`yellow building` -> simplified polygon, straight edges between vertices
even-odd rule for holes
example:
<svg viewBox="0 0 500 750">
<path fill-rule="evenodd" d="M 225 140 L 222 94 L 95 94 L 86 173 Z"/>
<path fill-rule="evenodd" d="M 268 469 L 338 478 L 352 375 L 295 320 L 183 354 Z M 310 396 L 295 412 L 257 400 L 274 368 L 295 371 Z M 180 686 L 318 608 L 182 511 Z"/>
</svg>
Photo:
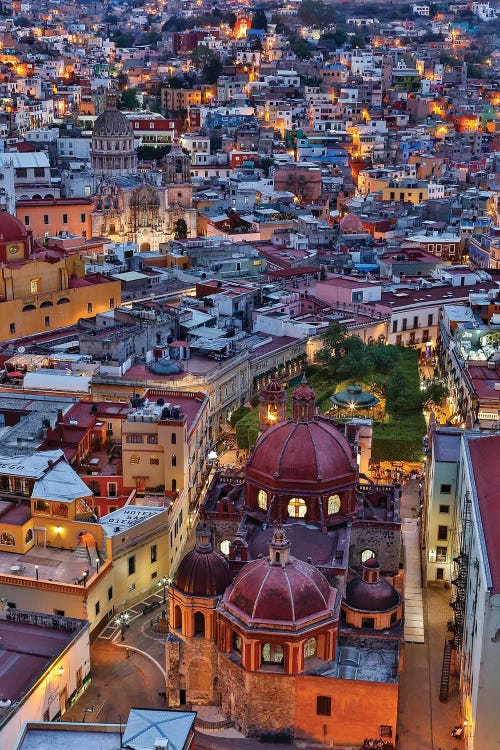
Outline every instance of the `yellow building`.
<svg viewBox="0 0 500 750">
<path fill-rule="evenodd" d="M 62 250 L 33 248 L 32 236 L 17 218 L 3 211 L 0 216 L 0 341 L 17 338 L 76 323 L 80 317 L 88 317 L 118 306 L 121 301 L 121 285 L 119 281 L 109 279 L 99 274 L 85 275 L 84 264 L 78 253 L 69 254 Z"/>
</svg>

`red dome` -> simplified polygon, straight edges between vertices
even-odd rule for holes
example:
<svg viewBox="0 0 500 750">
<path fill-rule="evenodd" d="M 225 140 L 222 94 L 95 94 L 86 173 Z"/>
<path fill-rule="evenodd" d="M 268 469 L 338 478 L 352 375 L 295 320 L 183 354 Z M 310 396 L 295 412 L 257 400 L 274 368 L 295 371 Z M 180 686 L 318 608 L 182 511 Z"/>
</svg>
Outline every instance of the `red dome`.
<svg viewBox="0 0 500 750">
<path fill-rule="evenodd" d="M 321 492 L 354 484 L 357 480 L 357 471 L 350 446 L 338 429 L 327 418 L 317 417 L 311 421 L 297 422 L 289 420 L 277 424 L 270 428 L 260 436 L 246 466 L 246 479 L 278 490 L 299 492 L 308 489 Z"/>
<path fill-rule="evenodd" d="M 0 213 L 0 239 L 3 239 L 8 242 L 25 240 L 27 236 L 27 230 L 23 223 L 16 217 L 4 211 Z"/>
<path fill-rule="evenodd" d="M 359 233 L 363 233 L 364 231 L 362 222 L 357 215 L 352 213 L 347 213 L 341 220 L 339 225 L 341 232 L 346 233 L 350 233 L 354 234 Z"/>
<path fill-rule="evenodd" d="M 210 530 L 203 528 L 198 531 L 198 540 L 196 548 L 183 557 L 174 578 L 174 585 L 184 593 L 190 595 L 204 597 L 221 596 L 232 581 L 232 574 L 227 560 L 218 552 L 214 550 L 210 540 Z"/>
<path fill-rule="evenodd" d="M 236 578 L 233 585 L 224 597 L 224 608 L 240 619 L 255 621 L 258 626 L 263 622 L 273 622 L 299 624 L 306 620 L 316 620 L 326 616 L 332 617 L 337 592 L 330 585 L 321 572 L 309 564 L 288 555 L 289 542 L 281 531 L 277 531 L 274 535 L 269 558 L 262 558 L 246 564 Z M 273 544 L 279 535 L 283 538 Z"/>
</svg>

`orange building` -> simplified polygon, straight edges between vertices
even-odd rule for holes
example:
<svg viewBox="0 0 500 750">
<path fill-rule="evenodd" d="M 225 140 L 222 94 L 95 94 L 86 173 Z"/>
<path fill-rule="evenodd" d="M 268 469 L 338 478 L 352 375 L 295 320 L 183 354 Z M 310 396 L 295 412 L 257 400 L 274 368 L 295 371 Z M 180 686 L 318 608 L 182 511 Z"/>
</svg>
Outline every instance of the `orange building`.
<svg viewBox="0 0 500 750">
<path fill-rule="evenodd" d="M 16 206 L 16 214 L 19 220 L 30 230 L 35 242 L 42 243 L 48 236 L 55 236 L 64 231 L 76 235 L 90 238 L 92 234 L 90 216 L 93 206 L 91 198 L 68 198 L 62 199 L 18 200 Z"/>
<path fill-rule="evenodd" d="M 0 215 L 0 340 L 13 339 L 71 325 L 83 317 L 89 317 L 116 307 L 121 303 L 121 285 L 119 281 L 111 280 L 99 274 L 85 275 L 84 264 L 78 252 L 61 249 L 34 247 L 31 232 L 15 217 L 3 211 Z"/>
</svg>

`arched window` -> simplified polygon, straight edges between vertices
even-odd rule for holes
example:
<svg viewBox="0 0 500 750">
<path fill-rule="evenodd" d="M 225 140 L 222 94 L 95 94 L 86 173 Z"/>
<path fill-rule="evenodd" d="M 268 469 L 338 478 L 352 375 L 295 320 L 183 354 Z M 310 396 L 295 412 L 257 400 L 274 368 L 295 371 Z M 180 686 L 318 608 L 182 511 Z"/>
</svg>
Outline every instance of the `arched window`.
<svg viewBox="0 0 500 750">
<path fill-rule="evenodd" d="M 65 297 L 62 298 L 61 298 L 57 301 L 57 305 L 67 304 L 70 302 L 69 298 Z"/>
<path fill-rule="evenodd" d="M 335 494 L 328 498 L 328 515 L 332 515 L 338 513 L 341 508 L 341 501 L 339 495 Z"/>
<path fill-rule="evenodd" d="M 305 501 L 301 498 L 295 497 L 290 500 L 288 507 L 288 513 L 290 517 L 295 518 L 302 518 L 306 515 L 307 507 Z"/>
<path fill-rule="evenodd" d="M 182 611 L 179 605 L 175 605 L 174 610 L 174 627 L 177 631 L 182 629 Z"/>
<path fill-rule="evenodd" d="M 194 616 L 194 632 L 195 636 L 204 637 L 205 635 L 205 618 L 202 612 L 196 612 Z"/>
<path fill-rule="evenodd" d="M 220 552 L 226 556 L 229 554 L 230 548 L 230 542 L 229 540 L 225 540 L 220 543 L 219 548 Z"/>
<path fill-rule="evenodd" d="M 40 304 L 40 308 L 46 308 L 54 306 L 52 305 L 54 304 L 50 301 L 46 300 Z"/>
<path fill-rule="evenodd" d="M 242 647 L 242 641 L 241 636 L 237 633 L 233 631 L 232 638 L 232 649 L 238 653 L 241 653 Z"/>
<path fill-rule="evenodd" d="M 257 498 L 258 500 L 258 507 L 263 510 L 267 510 L 267 493 L 263 490 L 259 490 Z"/>
<path fill-rule="evenodd" d="M 262 664 L 279 664 L 283 665 L 284 658 L 284 654 L 283 647 L 278 644 L 266 643 L 262 645 L 261 654 Z"/>
<path fill-rule="evenodd" d="M 177 490 L 177 482 L 175 478 L 171 480 L 171 489 L 173 492 Z"/>
<path fill-rule="evenodd" d="M 307 640 L 304 645 L 304 659 L 312 658 L 316 657 L 317 653 L 317 639 L 313 637 Z"/>
<path fill-rule="evenodd" d="M 172 433 L 171 436 L 171 444 L 176 444 L 176 433 Z"/>
<path fill-rule="evenodd" d="M 25 536 L 25 543 L 29 543 L 33 538 L 33 531 L 32 529 L 28 529 Z"/>
<path fill-rule="evenodd" d="M 23 312 L 33 311 L 36 310 L 36 306 L 31 304 L 26 304 L 22 309 Z"/>
<path fill-rule="evenodd" d="M 369 549 L 365 549 L 361 554 L 361 561 L 363 564 L 367 560 L 373 557 L 376 558 L 376 553 L 373 551 Z"/>
<path fill-rule="evenodd" d="M 15 539 L 13 535 L 9 532 L 4 531 L 0 535 L 0 545 L 9 546 L 15 546 Z"/>
</svg>

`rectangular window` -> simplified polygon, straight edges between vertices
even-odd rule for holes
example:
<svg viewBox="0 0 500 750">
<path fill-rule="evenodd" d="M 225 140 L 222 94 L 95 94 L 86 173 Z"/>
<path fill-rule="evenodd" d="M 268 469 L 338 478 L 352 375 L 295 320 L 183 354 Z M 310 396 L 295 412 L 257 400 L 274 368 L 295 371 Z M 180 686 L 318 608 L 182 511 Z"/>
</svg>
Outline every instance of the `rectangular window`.
<svg viewBox="0 0 500 750">
<path fill-rule="evenodd" d="M 46 225 L 50 224 L 49 223 L 49 216 L 45 214 L 43 216 L 43 223 Z"/>
<path fill-rule="evenodd" d="M 140 456 L 136 454 L 135 454 L 131 456 L 130 461 L 131 464 L 139 464 L 140 462 Z"/>
<path fill-rule="evenodd" d="M 444 568 L 442 568 L 440 567 L 436 569 L 436 580 L 443 580 L 444 578 Z"/>
<path fill-rule="evenodd" d="M 148 435 L 147 438 L 147 443 L 150 444 L 158 444 L 158 436 L 156 435 Z"/>
<path fill-rule="evenodd" d="M 392 323 L 392 332 L 395 333 L 397 332 L 398 328 L 398 321 L 396 320 L 395 319 Z"/>
<path fill-rule="evenodd" d="M 365 628 L 374 628 L 374 623 L 375 621 L 373 617 L 362 617 L 362 627 Z"/>
<path fill-rule="evenodd" d="M 449 484 L 441 484 L 440 489 L 441 494 L 451 494 L 451 485 Z"/>
<path fill-rule="evenodd" d="M 95 605 L 95 614 L 96 616 L 99 615 L 100 611 L 100 601 L 97 601 Z"/>
<path fill-rule="evenodd" d="M 45 327 L 50 327 L 50 316 L 45 316 L 44 321 Z"/>
<path fill-rule="evenodd" d="M 27 226 L 29 226 L 30 222 L 30 217 L 27 215 L 25 215 L 24 218 L 24 224 Z"/>
<path fill-rule="evenodd" d="M 126 443 L 132 443 L 134 444 L 143 443 L 143 435 L 139 434 L 130 434 L 126 435 Z"/>
<path fill-rule="evenodd" d="M 438 528 L 438 540 L 444 541 L 448 539 L 448 526 L 444 525 L 439 525 Z"/>
<path fill-rule="evenodd" d="M 150 465 L 159 465 L 159 457 L 157 456 L 151 456 L 150 459 Z"/>
<path fill-rule="evenodd" d="M 157 571 L 155 571 L 151 573 L 151 579 L 155 579 L 156 578 L 158 574 Z"/>
<path fill-rule="evenodd" d="M 27 169 L 25 168 L 16 168 L 15 173 L 17 178 L 26 178 L 27 176 Z"/>
<path fill-rule="evenodd" d="M 37 294 L 39 290 L 39 279 L 32 279 L 30 282 L 30 293 L 33 294 Z"/>
<path fill-rule="evenodd" d="M 155 544 L 156 545 L 151 545 L 151 550 L 150 548 L 151 556 L 151 563 L 153 563 L 157 561 L 157 545 Z"/>
<path fill-rule="evenodd" d="M 418 328 L 418 316 L 414 316 L 413 321 L 413 328 Z"/>
<path fill-rule="evenodd" d="M 93 311 L 93 305 L 90 301 L 87 305 L 87 310 L 90 315 Z"/>
<path fill-rule="evenodd" d="M 331 716 L 331 698 L 328 696 L 317 696 L 317 709 L 316 711 L 317 715 L 326 716 Z"/>
<path fill-rule="evenodd" d="M 108 601 L 111 601 L 113 597 L 113 588 L 112 586 L 108 588 Z"/>
<path fill-rule="evenodd" d="M 68 214 L 64 213 L 63 212 L 62 219 L 62 223 L 64 224 L 68 224 Z"/>
<path fill-rule="evenodd" d="M 171 444 L 176 444 L 176 433 L 172 433 L 171 438 Z"/>
<path fill-rule="evenodd" d="M 54 614 L 57 616 L 63 617 L 65 616 L 65 612 L 64 610 L 54 609 Z"/>
<path fill-rule="evenodd" d="M 115 299 L 110 297 L 109 304 L 110 309 L 114 309 L 115 307 Z"/>
<path fill-rule="evenodd" d="M 439 513 L 449 513 L 450 507 L 449 505 L 440 504 L 439 507 Z"/>
<path fill-rule="evenodd" d="M 107 484 L 107 497 L 114 498 L 118 496 L 118 487 L 116 482 L 110 482 L 108 483 Z"/>
<path fill-rule="evenodd" d="M 403 319 L 402 322 L 402 330 L 405 331 L 407 330 L 407 319 Z"/>
<path fill-rule="evenodd" d="M 448 548 L 445 546 L 438 546 L 436 549 L 436 561 L 442 563 L 446 562 L 447 558 L 447 552 Z"/>
<path fill-rule="evenodd" d="M 10 332 L 11 334 L 15 334 L 16 330 L 15 327 L 15 323 L 10 323 L 9 326 Z"/>
<path fill-rule="evenodd" d="M 177 465 L 177 459 L 175 454 L 172 454 L 171 463 L 173 468 L 174 467 Z"/>
<path fill-rule="evenodd" d="M 35 167 L 34 170 L 34 176 L 37 177 L 44 177 L 45 175 L 45 168 L 43 167 Z"/>
<path fill-rule="evenodd" d="M 431 313 L 432 314 L 428 314 L 428 326 L 432 326 L 433 324 L 433 314 Z"/>
<path fill-rule="evenodd" d="M 81 213 L 81 224 L 86 223 L 86 215 L 85 213 Z"/>
<path fill-rule="evenodd" d="M 129 557 L 128 560 L 128 575 L 132 575 L 135 573 L 136 567 L 136 559 L 134 554 L 133 556 Z"/>
</svg>

